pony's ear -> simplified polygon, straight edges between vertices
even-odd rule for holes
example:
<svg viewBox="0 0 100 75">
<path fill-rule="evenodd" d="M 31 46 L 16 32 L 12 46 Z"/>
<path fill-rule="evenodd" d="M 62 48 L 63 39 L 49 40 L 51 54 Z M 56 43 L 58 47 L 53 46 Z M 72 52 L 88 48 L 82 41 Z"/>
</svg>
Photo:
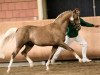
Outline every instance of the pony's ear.
<svg viewBox="0 0 100 75">
<path fill-rule="evenodd" d="M 79 8 L 75 8 L 73 11 L 73 13 L 80 13 L 80 9 Z"/>
<path fill-rule="evenodd" d="M 73 9 L 79 11 L 81 10 L 78 8 Z"/>
</svg>

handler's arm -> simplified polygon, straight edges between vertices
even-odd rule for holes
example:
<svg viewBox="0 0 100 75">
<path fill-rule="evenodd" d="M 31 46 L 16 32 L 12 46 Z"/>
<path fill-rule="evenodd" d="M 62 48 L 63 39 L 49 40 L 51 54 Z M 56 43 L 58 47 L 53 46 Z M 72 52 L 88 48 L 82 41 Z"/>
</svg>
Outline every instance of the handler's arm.
<svg viewBox="0 0 100 75">
<path fill-rule="evenodd" d="M 89 23 L 85 21 L 81 18 L 80 17 L 80 22 L 82 26 L 90 27 L 94 27 L 94 24 Z"/>
</svg>

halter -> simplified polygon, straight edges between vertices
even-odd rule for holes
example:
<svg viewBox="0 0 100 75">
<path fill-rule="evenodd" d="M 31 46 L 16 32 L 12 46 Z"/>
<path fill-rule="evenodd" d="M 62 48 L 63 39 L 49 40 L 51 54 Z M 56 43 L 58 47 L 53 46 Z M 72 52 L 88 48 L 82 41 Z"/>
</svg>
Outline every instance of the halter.
<svg viewBox="0 0 100 75">
<path fill-rule="evenodd" d="M 81 28 L 80 23 L 80 19 L 78 15 L 78 19 L 79 21 L 76 25 L 75 20 L 73 14 L 73 12 L 70 18 L 70 23 L 72 23 L 74 28 L 77 30 L 80 30 Z"/>
</svg>

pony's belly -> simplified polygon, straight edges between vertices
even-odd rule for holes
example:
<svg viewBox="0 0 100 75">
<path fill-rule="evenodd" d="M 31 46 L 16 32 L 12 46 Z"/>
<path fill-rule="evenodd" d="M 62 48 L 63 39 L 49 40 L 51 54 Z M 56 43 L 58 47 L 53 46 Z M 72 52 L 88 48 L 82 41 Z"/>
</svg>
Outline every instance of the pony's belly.
<svg viewBox="0 0 100 75">
<path fill-rule="evenodd" d="M 52 40 L 47 40 L 43 39 L 39 40 L 40 39 L 35 39 L 34 42 L 35 45 L 42 46 L 51 46 L 56 44 L 56 42 Z"/>
</svg>

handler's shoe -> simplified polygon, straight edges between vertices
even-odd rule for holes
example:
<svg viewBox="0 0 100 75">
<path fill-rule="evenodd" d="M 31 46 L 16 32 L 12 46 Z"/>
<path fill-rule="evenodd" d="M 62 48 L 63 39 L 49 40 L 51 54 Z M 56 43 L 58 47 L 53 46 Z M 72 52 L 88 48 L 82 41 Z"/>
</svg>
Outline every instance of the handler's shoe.
<svg viewBox="0 0 100 75">
<path fill-rule="evenodd" d="M 85 63 L 86 62 L 90 62 L 93 61 L 87 58 L 84 58 L 81 60 Z"/>
</svg>

